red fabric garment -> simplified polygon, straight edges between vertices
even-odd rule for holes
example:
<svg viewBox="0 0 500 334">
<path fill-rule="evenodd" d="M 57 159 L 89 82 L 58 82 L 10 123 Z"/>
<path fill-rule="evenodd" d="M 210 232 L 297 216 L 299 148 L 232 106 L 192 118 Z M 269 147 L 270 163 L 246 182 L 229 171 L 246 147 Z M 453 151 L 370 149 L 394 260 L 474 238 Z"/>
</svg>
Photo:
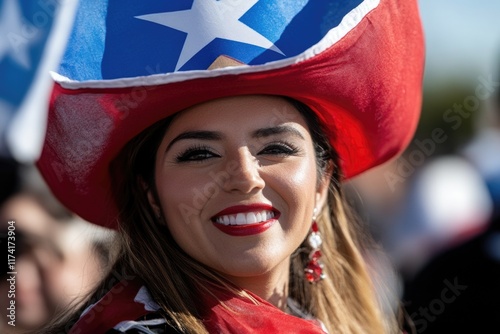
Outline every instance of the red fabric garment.
<svg viewBox="0 0 500 334">
<path fill-rule="evenodd" d="M 250 300 L 219 289 L 212 289 L 217 299 L 207 296 L 203 298 L 205 312 L 203 321 L 209 333 L 236 333 L 240 334 L 253 333 L 288 333 L 321 334 L 325 333 L 319 321 L 302 319 L 288 314 L 252 293 L 246 292 L 258 301 L 257 305 Z M 141 288 L 145 289 L 139 280 L 132 281 L 122 281 L 116 285 L 102 298 L 85 312 L 71 329 L 70 334 L 91 333 L 96 334 L 105 333 L 121 322 L 129 320 L 135 320 L 151 312 L 157 311 L 150 306 L 155 305 L 152 300 L 145 298 L 143 293 L 139 298 Z M 222 299 L 224 305 L 217 301 Z"/>
<path fill-rule="evenodd" d="M 128 320 L 134 320 L 150 312 L 145 309 L 145 305 L 134 300 L 142 286 L 140 282 L 136 280 L 130 281 L 123 280 L 114 286 L 111 290 L 89 309 L 85 312 L 71 329 L 69 334 L 77 334 L 94 333 L 92 334 L 104 333 L 112 328 L 121 321 Z"/>
<path fill-rule="evenodd" d="M 287 314 L 273 305 L 248 291 L 246 291 L 248 294 L 258 301 L 258 305 L 247 298 L 243 298 L 222 290 L 214 290 L 218 299 L 223 301 L 223 304 L 212 298 L 205 298 L 205 303 L 208 312 L 206 316 L 207 320 L 204 322 L 209 333 L 239 333 L 243 334 L 258 333 L 283 333 L 324 334 L 325 332 L 321 327 L 321 323 L 316 320 L 309 320 L 303 319 Z"/>
</svg>

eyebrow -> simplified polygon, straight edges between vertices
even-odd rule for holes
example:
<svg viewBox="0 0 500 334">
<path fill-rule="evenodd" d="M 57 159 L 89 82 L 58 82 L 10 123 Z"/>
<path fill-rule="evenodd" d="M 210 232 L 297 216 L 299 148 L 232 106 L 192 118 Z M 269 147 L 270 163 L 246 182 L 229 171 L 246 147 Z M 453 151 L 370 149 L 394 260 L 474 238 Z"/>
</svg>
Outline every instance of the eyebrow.
<svg viewBox="0 0 500 334">
<path fill-rule="evenodd" d="M 305 139 L 301 132 L 299 131 L 295 128 L 291 126 L 285 125 L 282 125 L 278 126 L 259 129 L 253 132 L 252 136 L 256 138 L 260 138 L 272 136 L 274 135 L 288 133 L 300 138 L 301 139 Z"/>
<path fill-rule="evenodd" d="M 180 134 L 173 139 L 168 145 L 165 152 L 168 152 L 173 145 L 177 142 L 181 140 L 193 139 L 212 140 L 221 140 L 225 137 L 219 132 L 213 131 L 188 131 Z M 291 126 L 285 125 L 280 126 L 263 128 L 256 130 L 252 133 L 252 137 L 257 138 L 262 138 L 285 133 L 291 134 L 302 139 L 305 139 L 302 134 L 298 130 Z"/>
</svg>

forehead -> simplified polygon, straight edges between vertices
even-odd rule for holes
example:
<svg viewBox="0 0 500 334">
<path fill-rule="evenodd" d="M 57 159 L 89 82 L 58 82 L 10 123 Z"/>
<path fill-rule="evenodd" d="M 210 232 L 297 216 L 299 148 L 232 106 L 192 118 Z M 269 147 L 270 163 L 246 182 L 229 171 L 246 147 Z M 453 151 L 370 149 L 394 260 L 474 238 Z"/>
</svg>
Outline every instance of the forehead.
<svg viewBox="0 0 500 334">
<path fill-rule="evenodd" d="M 260 127 L 270 127 L 280 125 L 286 123 L 295 123 L 307 130 L 306 122 L 303 117 L 291 103 L 282 97 L 261 95 L 251 95 L 249 96 L 241 96 L 231 97 L 214 100 L 188 108 L 176 116 L 169 129 L 179 131 L 188 130 L 201 127 L 208 130 L 217 128 L 218 129 L 226 127 L 242 129 L 246 125 Z"/>
</svg>

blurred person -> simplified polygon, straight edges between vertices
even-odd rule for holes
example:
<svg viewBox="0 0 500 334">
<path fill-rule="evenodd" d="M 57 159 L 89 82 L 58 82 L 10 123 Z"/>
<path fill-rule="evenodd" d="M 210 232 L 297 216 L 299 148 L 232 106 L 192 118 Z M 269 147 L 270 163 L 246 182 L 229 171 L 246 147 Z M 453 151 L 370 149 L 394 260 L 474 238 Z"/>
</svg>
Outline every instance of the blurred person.
<svg viewBox="0 0 500 334">
<path fill-rule="evenodd" d="M 429 157 L 422 166 L 415 165 L 410 157 L 418 149 L 414 147 L 405 152 L 403 156 L 354 179 L 349 182 L 349 197 L 357 211 L 364 217 L 373 235 L 384 247 L 404 279 L 410 278 L 436 254 L 476 235 L 484 230 L 488 224 L 493 209 L 490 195 L 482 177 L 472 163 L 459 156 L 440 156 L 439 158 Z"/>
<path fill-rule="evenodd" d="M 404 280 L 410 279 L 437 254 L 469 239 L 481 232 L 486 228 L 492 212 L 492 204 L 487 189 L 481 176 L 469 162 L 458 156 L 443 156 L 431 160 L 418 170 L 408 182 L 408 188 L 403 200 L 399 211 L 392 217 L 392 227 L 384 236 L 384 243 L 395 265 L 399 268 Z"/>
<path fill-rule="evenodd" d="M 73 215 L 65 209 L 47 192 L 32 189 L 22 191 L 10 197 L 0 207 L 0 230 L 3 254 L 7 254 L 7 233 L 8 221 L 15 221 L 15 273 L 15 298 L 7 298 L 10 287 L 6 273 L 13 271 L 6 267 L 2 271 L 0 285 L 0 309 L 6 310 L 11 300 L 15 300 L 15 327 L 8 324 L 9 319 L 3 310 L 0 322 L 0 333 L 17 333 L 26 330 L 34 330 L 44 326 L 58 310 L 69 306 L 72 301 L 88 291 L 102 276 L 107 264 L 111 259 L 112 253 L 108 246 L 112 236 L 112 232 L 94 227 Z M 1 261 L 6 265 L 8 261 Z"/>
<path fill-rule="evenodd" d="M 15 270 L 21 274 L 16 276 L 16 295 L 14 300 L 16 308 L 16 328 L 32 329 L 44 324 L 49 316 L 49 309 L 42 288 L 42 279 L 36 264 L 36 256 L 40 255 L 49 260 L 58 255 L 53 244 L 47 243 L 48 239 L 46 235 L 50 229 L 53 219 L 41 206 L 28 197 L 20 196 L 9 200 L 2 206 L 0 215 L 1 223 L 3 254 L 7 255 L 7 222 L 11 220 L 16 221 L 15 250 Z M 6 280 L 9 275 L 5 273 L 13 271 L 6 268 L 2 271 L 2 278 L 0 282 L 0 288 L 2 316 L 0 321 L 2 325 L 2 329 L 7 331 L 10 327 L 5 323 L 10 320 L 4 315 L 10 301 L 6 298 L 10 287 Z M 5 258 L 1 263 L 6 264 Z"/>
<path fill-rule="evenodd" d="M 19 185 L 20 181 L 19 172 L 19 163 L 12 159 L 0 157 L 0 185 L 1 183 L 0 192 L 0 203 L 2 203 L 15 192 L 18 190 Z"/>
<path fill-rule="evenodd" d="M 487 109 L 480 123 L 481 128 L 473 139 L 465 148 L 463 153 L 468 160 L 473 164 L 484 180 L 494 205 L 494 211 L 493 215 L 497 218 L 500 214 L 500 89 L 497 84 L 496 98 L 491 100 L 490 108 Z"/>
<path fill-rule="evenodd" d="M 500 287 L 498 283 L 500 279 L 500 92 L 497 88 L 495 101 L 485 115 L 482 129 L 462 151 L 463 163 L 469 163 L 480 177 L 489 199 L 482 203 L 490 202 L 490 214 L 481 233 L 435 256 L 407 285 L 404 298 L 408 312 L 414 323 L 414 328 L 417 333 L 483 333 L 495 331 L 500 327 Z M 456 203 L 456 212 L 460 212 L 460 204 Z M 464 179 L 456 179 L 456 183 L 464 183 Z"/>
</svg>

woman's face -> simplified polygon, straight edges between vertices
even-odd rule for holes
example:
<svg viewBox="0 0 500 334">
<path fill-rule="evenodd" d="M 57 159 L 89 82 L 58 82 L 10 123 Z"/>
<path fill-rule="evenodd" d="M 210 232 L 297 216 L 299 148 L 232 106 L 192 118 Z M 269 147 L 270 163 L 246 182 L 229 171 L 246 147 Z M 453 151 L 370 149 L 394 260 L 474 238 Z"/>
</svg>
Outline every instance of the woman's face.
<svg viewBox="0 0 500 334">
<path fill-rule="evenodd" d="M 328 182 L 318 184 L 315 154 L 311 137 L 303 117 L 291 104 L 282 98 L 266 96 L 242 96 L 215 100 L 187 109 L 175 118 L 166 132 L 156 155 L 155 180 L 159 204 L 149 192 L 149 199 L 154 209 L 161 214 L 178 245 L 189 255 L 200 262 L 216 270 L 228 278 L 260 276 L 279 269 L 288 273 L 290 256 L 306 237 L 310 228 L 314 207 L 320 207 L 325 196 Z"/>
</svg>

